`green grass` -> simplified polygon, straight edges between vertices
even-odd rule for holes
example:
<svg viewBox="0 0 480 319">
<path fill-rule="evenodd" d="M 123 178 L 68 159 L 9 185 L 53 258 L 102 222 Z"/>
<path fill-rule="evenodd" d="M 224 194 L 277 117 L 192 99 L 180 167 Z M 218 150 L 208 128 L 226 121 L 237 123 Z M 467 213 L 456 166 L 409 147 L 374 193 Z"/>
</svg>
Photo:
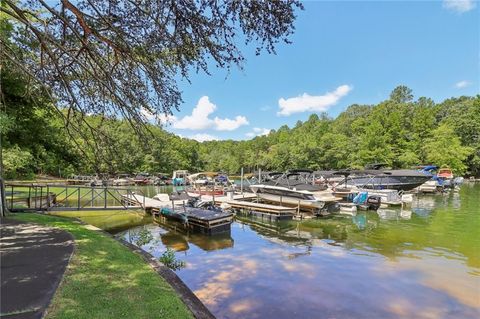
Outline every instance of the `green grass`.
<svg viewBox="0 0 480 319">
<path fill-rule="evenodd" d="M 51 215 L 74 218 L 78 218 L 87 223 L 105 230 L 110 230 L 130 226 L 142 225 L 146 223 L 151 223 L 152 219 L 151 215 L 147 215 L 143 210 L 110 210 L 104 211 L 100 210 L 90 211 L 82 210 L 80 211 L 52 211 L 48 213 Z"/>
<path fill-rule="evenodd" d="M 84 225 L 74 220 L 60 217 L 26 213 L 10 215 L 15 219 L 27 222 L 31 222 L 59 228 L 68 231 L 74 236 L 76 244 L 76 250 L 68 268 L 61 286 L 57 291 L 48 312 L 47 318 L 178 318 L 192 318 L 193 316 L 168 283 L 162 278 L 140 257 L 113 239 L 101 233 L 88 229 L 88 225 Z"/>
</svg>

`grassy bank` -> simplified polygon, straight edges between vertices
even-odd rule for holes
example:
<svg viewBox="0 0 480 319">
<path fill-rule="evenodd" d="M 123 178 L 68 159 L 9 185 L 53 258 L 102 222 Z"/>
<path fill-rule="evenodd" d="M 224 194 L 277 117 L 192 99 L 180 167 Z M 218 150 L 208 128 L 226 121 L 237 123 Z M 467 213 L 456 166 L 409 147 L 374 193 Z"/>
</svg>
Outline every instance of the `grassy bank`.
<svg viewBox="0 0 480 319">
<path fill-rule="evenodd" d="M 140 257 L 113 239 L 98 232 L 94 231 L 74 220 L 61 217 L 22 213 L 10 215 L 15 219 L 27 222 L 32 222 L 63 229 L 69 232 L 74 236 L 76 243 L 76 250 L 67 270 L 62 285 L 57 291 L 50 307 L 47 318 L 192 318 L 191 313 L 169 285 Z"/>
<path fill-rule="evenodd" d="M 77 218 L 87 223 L 108 231 L 125 227 L 131 227 L 139 225 L 143 225 L 147 223 L 152 223 L 152 216 L 147 214 L 142 210 L 112 210 L 104 211 L 100 210 L 92 211 L 86 211 L 82 210 L 80 211 L 52 211 L 48 214 L 63 217 Z"/>
</svg>

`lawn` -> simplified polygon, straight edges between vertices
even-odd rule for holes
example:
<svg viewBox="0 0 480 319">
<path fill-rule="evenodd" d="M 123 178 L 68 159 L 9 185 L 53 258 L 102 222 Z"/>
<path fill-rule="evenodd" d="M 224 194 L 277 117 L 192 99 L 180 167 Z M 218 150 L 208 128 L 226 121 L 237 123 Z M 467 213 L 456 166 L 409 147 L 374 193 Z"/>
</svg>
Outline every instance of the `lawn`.
<svg viewBox="0 0 480 319">
<path fill-rule="evenodd" d="M 14 219 L 46 225 L 66 230 L 74 236 L 76 244 L 76 249 L 61 285 L 57 291 L 50 307 L 46 318 L 174 318 L 193 318 L 192 314 L 167 282 L 156 273 L 143 259 L 115 240 L 99 232 L 88 229 L 88 225 L 84 225 L 77 221 L 67 218 L 29 213 L 11 214 Z"/>
</svg>

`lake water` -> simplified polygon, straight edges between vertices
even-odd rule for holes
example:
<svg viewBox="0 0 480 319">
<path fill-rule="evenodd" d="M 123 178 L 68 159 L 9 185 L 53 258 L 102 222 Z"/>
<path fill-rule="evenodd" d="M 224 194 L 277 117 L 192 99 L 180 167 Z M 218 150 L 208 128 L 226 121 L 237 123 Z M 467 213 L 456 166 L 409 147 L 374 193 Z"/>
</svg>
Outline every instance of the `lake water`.
<svg viewBox="0 0 480 319">
<path fill-rule="evenodd" d="M 231 233 L 217 236 L 188 235 L 151 222 L 122 231 L 117 234 L 159 257 L 168 246 L 176 251 L 177 258 L 186 262 L 186 267 L 176 272 L 180 277 L 218 318 L 480 318 L 480 184 L 466 184 L 457 193 L 418 196 L 409 210 L 392 209 L 375 212 L 363 212 L 354 217 L 339 216 L 295 222 L 269 223 L 240 217 L 233 223 Z"/>
</svg>

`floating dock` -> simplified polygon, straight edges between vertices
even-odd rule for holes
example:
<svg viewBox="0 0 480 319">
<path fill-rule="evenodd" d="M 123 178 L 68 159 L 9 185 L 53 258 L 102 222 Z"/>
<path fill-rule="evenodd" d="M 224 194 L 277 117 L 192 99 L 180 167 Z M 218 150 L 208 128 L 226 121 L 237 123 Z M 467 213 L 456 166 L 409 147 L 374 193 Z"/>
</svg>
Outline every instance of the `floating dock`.
<svg viewBox="0 0 480 319">
<path fill-rule="evenodd" d="M 233 214 L 220 211 L 202 209 L 183 206 L 187 201 L 179 200 L 175 200 L 170 202 L 162 201 L 140 195 L 134 194 L 132 195 L 123 195 L 123 200 L 129 205 L 133 204 L 142 205 L 146 212 L 151 213 L 155 221 L 159 219 L 163 222 L 170 219 L 169 217 L 162 214 L 161 212 L 162 208 L 171 208 L 185 216 L 187 221 L 184 223 L 178 223 L 180 227 L 187 231 L 191 231 L 198 232 L 209 235 L 226 232 L 230 232 L 230 227 L 233 220 Z"/>
<path fill-rule="evenodd" d="M 201 200 L 204 201 L 208 201 L 223 207 L 227 206 L 233 209 L 242 210 L 248 215 L 272 221 L 281 220 L 290 220 L 298 213 L 298 209 L 294 207 L 290 207 L 279 205 L 275 205 L 255 202 L 253 201 L 259 198 L 254 194 L 246 193 L 248 194 L 240 194 L 228 196 L 210 196 L 202 195 Z"/>
</svg>

